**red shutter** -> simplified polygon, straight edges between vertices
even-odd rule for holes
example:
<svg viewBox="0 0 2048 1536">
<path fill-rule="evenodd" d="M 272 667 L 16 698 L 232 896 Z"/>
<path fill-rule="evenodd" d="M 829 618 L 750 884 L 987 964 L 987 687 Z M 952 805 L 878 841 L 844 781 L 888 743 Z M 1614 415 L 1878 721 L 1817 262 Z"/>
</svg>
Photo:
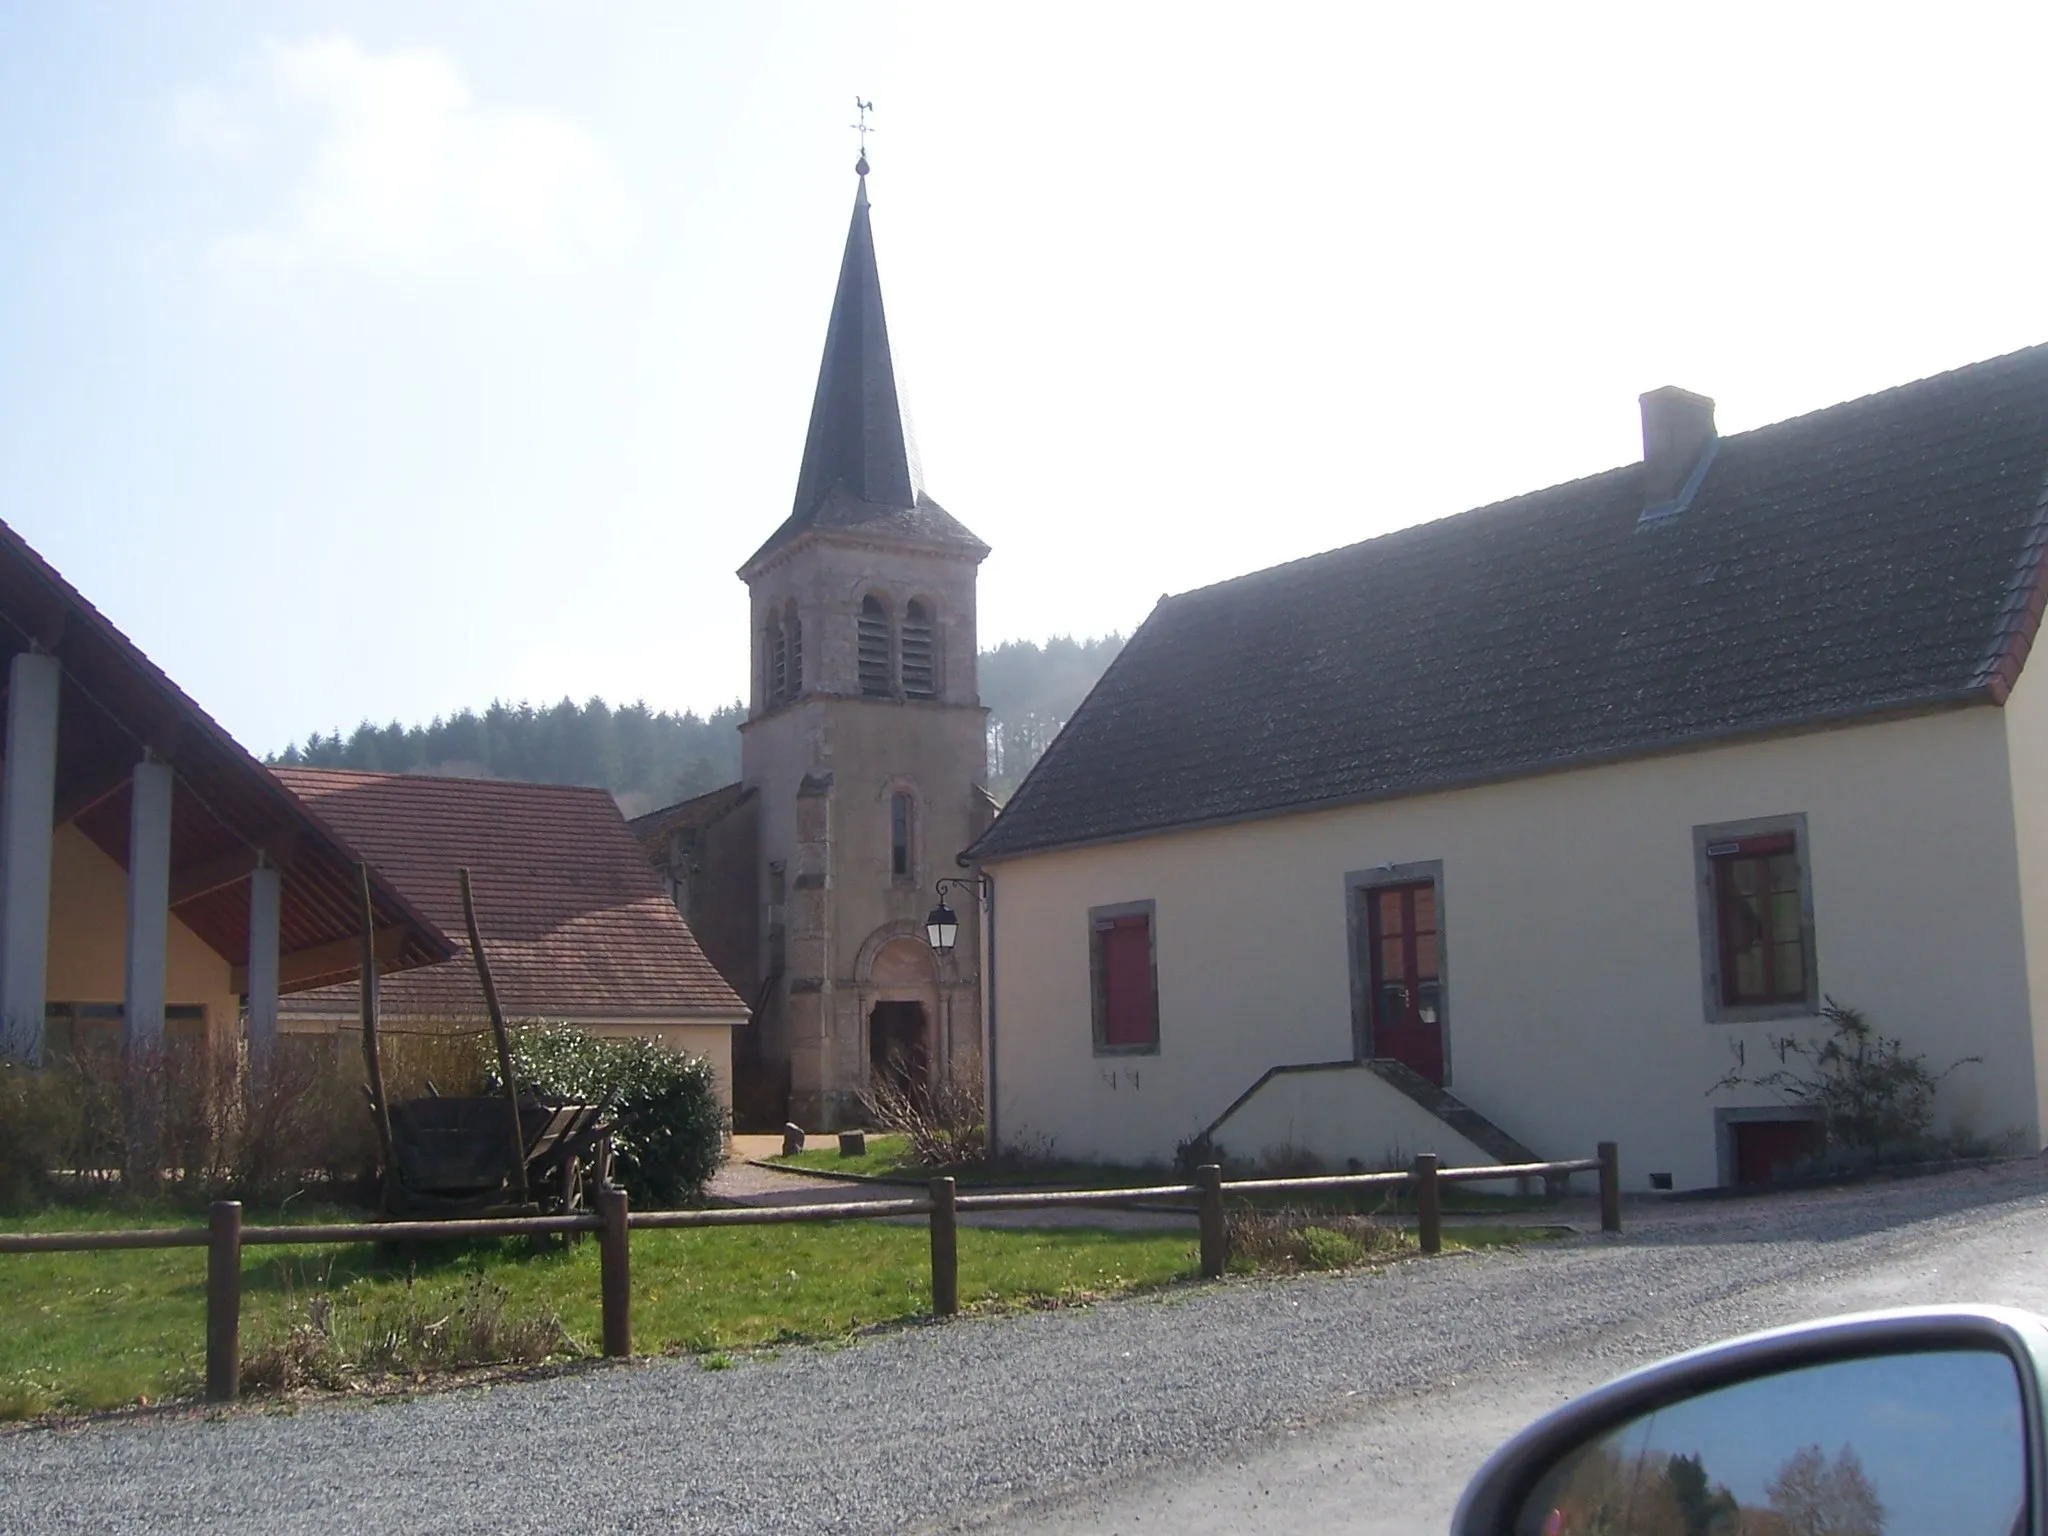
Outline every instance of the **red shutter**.
<svg viewBox="0 0 2048 1536">
<path fill-rule="evenodd" d="M 1104 991 L 1104 1044 L 1115 1046 L 1155 1045 L 1158 1038 L 1156 1004 L 1154 993 L 1149 919 L 1144 914 L 1114 918 L 1100 931 L 1102 972 Z"/>
</svg>

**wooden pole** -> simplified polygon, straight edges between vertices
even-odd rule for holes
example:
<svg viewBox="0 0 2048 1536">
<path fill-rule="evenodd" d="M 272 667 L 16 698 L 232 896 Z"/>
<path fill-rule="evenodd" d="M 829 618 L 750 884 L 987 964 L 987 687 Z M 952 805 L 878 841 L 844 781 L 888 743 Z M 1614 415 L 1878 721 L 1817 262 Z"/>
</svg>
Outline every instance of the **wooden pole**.
<svg viewBox="0 0 2048 1536">
<path fill-rule="evenodd" d="M 470 871 L 465 865 L 457 870 L 470 948 L 492 1026 L 509 1116 L 510 1149 L 515 1187 L 522 1205 L 532 1204 L 526 1161 L 526 1150 L 508 1032 L 489 967 L 478 924 Z"/>
<path fill-rule="evenodd" d="M 378 1035 L 378 962 L 376 952 L 376 928 L 369 865 L 357 864 L 363 919 L 361 949 L 361 1019 L 366 1072 L 383 1167 L 385 1205 L 389 1206 L 393 1181 L 396 1176 L 389 1108 L 382 1074 Z"/>
<path fill-rule="evenodd" d="M 1435 1153 L 1420 1153 L 1415 1156 L 1412 1168 L 1418 1222 L 1420 1250 L 1426 1254 L 1439 1254 L 1442 1248 L 1441 1188 L 1438 1180 L 1439 1160 Z"/>
<path fill-rule="evenodd" d="M 597 1211 L 604 1223 L 600 1237 L 601 1293 L 603 1351 L 608 1358 L 627 1358 L 632 1352 L 630 1305 L 630 1242 L 627 1193 L 622 1187 L 607 1183 L 599 1187 L 596 1196 Z"/>
<path fill-rule="evenodd" d="M 929 1184 L 931 1206 L 930 1231 L 933 1312 L 936 1317 L 955 1316 L 959 1309 L 957 1230 L 954 1180 L 951 1176 L 934 1177 Z"/>
<path fill-rule="evenodd" d="M 1617 1233 L 1622 1230 L 1620 1176 L 1617 1142 L 1605 1141 L 1598 1144 L 1601 1227 L 1604 1232 Z"/>
<path fill-rule="evenodd" d="M 238 1396 L 240 1367 L 241 1204 L 236 1201 L 217 1201 L 210 1208 L 207 1301 L 206 1397 L 211 1402 L 230 1402 Z"/>
<path fill-rule="evenodd" d="M 1201 1270 L 1205 1279 L 1221 1279 L 1228 1265 L 1228 1245 L 1222 1187 L 1222 1170 L 1219 1164 L 1204 1164 L 1196 1169 L 1196 1183 L 1200 1187 L 1199 1208 Z"/>
</svg>

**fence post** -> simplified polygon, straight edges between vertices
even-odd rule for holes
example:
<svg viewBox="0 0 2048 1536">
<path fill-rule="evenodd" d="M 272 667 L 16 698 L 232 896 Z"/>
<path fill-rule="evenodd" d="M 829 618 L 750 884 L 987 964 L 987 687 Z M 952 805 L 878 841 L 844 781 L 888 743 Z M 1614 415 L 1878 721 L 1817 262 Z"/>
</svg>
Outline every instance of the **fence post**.
<svg viewBox="0 0 2048 1536">
<path fill-rule="evenodd" d="M 240 1368 L 241 1204 L 236 1201 L 217 1201 L 210 1206 L 207 1308 L 206 1396 L 210 1402 L 229 1402 L 238 1397 Z"/>
<path fill-rule="evenodd" d="M 1420 1153 L 1414 1157 L 1411 1175 L 1414 1187 L 1420 1251 L 1426 1254 L 1439 1254 L 1442 1249 L 1441 1187 L 1438 1179 L 1439 1157 L 1432 1153 Z"/>
<path fill-rule="evenodd" d="M 1228 1244 L 1222 1186 L 1222 1168 L 1214 1163 L 1198 1166 L 1194 1180 L 1200 1189 L 1199 1211 L 1201 1272 L 1205 1279 L 1218 1279 L 1224 1275 L 1228 1261 Z"/>
<path fill-rule="evenodd" d="M 598 1212 L 604 1224 L 600 1237 L 601 1293 L 603 1352 L 607 1357 L 624 1358 L 632 1354 L 630 1303 L 630 1237 L 628 1225 L 628 1198 L 624 1187 L 608 1183 L 600 1185 L 595 1196 Z"/>
<path fill-rule="evenodd" d="M 1604 1232 L 1617 1233 L 1622 1230 L 1620 1176 L 1617 1142 L 1605 1141 L 1598 1144 L 1601 1228 Z"/>
<path fill-rule="evenodd" d="M 957 1314 L 959 1307 L 957 1233 L 954 1178 L 946 1176 L 933 1178 L 929 1184 L 931 1202 L 930 1231 L 933 1313 L 939 1317 L 949 1317 Z"/>
</svg>

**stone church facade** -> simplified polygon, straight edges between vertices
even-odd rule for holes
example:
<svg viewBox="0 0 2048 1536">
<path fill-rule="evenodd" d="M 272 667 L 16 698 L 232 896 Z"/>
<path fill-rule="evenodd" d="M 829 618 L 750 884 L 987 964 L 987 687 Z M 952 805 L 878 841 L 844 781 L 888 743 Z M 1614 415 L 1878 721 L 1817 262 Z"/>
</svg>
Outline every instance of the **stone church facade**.
<svg viewBox="0 0 2048 1536">
<path fill-rule="evenodd" d="M 980 1084 L 981 1063 L 980 927 L 972 899 L 953 898 L 963 917 L 957 948 L 942 958 L 925 943 L 924 923 L 938 879 L 963 875 L 956 858 L 989 824 L 995 808 L 986 791 L 986 713 L 977 696 L 976 577 L 989 548 L 927 495 L 897 393 L 873 245 L 864 158 L 791 514 L 738 571 L 751 593 L 751 678 L 740 782 L 639 818 L 633 826 L 710 957 L 752 1005 L 752 1026 L 735 1037 L 735 1106 L 740 1123 L 776 1124 L 786 1117 L 812 1130 L 862 1123 L 874 1082 Z"/>
</svg>

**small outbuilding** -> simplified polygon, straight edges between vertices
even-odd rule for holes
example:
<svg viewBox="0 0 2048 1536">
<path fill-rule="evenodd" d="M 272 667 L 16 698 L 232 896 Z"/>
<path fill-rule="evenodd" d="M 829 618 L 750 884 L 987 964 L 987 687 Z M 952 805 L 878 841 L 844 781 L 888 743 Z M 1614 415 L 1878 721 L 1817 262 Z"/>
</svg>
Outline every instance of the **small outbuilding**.
<svg viewBox="0 0 2048 1536">
<path fill-rule="evenodd" d="M 489 1028 L 487 1008 L 468 946 L 458 870 L 470 869 L 479 928 L 499 999 L 508 1017 L 569 1023 L 596 1035 L 640 1037 L 711 1060 L 728 1110 L 731 1104 L 733 1031 L 748 1022 L 748 1007 L 710 962 L 652 869 L 610 794 L 602 789 L 467 778 L 284 767 L 273 769 L 279 781 L 365 856 L 451 939 L 452 957 L 381 981 L 378 1004 L 388 1031 Z M 358 986 L 351 982 L 295 993 L 283 1005 L 282 1026 L 288 1035 L 335 1034 L 352 1051 L 359 1017 Z"/>
</svg>

